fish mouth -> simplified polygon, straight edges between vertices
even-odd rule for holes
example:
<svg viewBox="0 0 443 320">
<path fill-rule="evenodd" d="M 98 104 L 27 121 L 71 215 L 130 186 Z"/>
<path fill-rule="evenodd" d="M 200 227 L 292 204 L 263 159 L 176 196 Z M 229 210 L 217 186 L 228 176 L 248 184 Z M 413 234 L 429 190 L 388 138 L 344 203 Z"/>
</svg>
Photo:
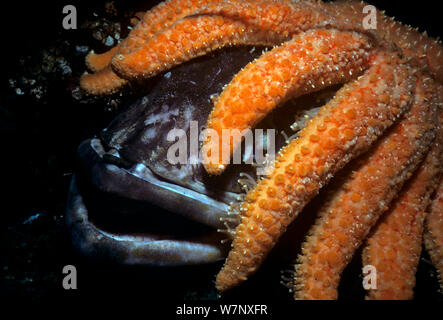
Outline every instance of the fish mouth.
<svg viewBox="0 0 443 320">
<path fill-rule="evenodd" d="M 228 249 L 219 240 L 228 240 L 228 234 L 217 232 L 217 229 L 231 231 L 235 226 L 236 218 L 229 214 L 230 203 L 240 201 L 245 194 L 256 182 L 258 176 L 255 168 L 248 164 L 230 165 L 222 175 L 213 177 L 207 174 L 201 164 L 195 168 L 189 163 L 177 166 L 168 162 L 167 152 L 173 143 L 166 138 L 171 129 L 181 128 L 191 140 L 190 121 L 197 121 L 199 131 L 203 128 L 213 107 L 212 100 L 242 67 L 259 55 L 260 50 L 248 48 L 230 48 L 189 62 L 173 69 L 159 78 L 157 83 L 148 94 L 117 116 L 100 134 L 100 138 L 85 140 L 78 148 L 79 167 L 73 180 L 67 207 L 67 225 L 71 230 L 74 246 L 89 257 L 103 257 L 126 264 L 177 265 L 210 263 L 224 258 Z M 291 140 L 321 106 L 333 96 L 338 88 L 334 87 L 289 101 L 260 122 L 255 128 L 276 130 L 275 145 L 277 150 Z"/>
<path fill-rule="evenodd" d="M 98 138 L 83 141 L 78 148 L 79 168 L 72 182 L 67 206 L 66 217 L 67 224 L 71 231 L 74 247 L 86 256 L 103 258 L 124 264 L 136 264 L 162 266 L 170 266 L 200 264 L 216 262 L 226 257 L 229 247 L 223 244 L 230 236 L 217 230 L 232 230 L 235 226 L 235 219 L 230 214 L 230 203 L 236 200 L 240 193 L 225 190 L 223 182 L 218 185 L 223 186 L 218 192 L 212 188 L 215 184 L 198 183 L 186 185 L 179 179 L 175 182 L 163 175 L 158 174 L 147 165 L 126 160 L 116 149 Z M 304 113 L 297 123 L 300 128 L 317 111 L 318 107 L 308 107 L 310 114 Z M 228 179 L 239 176 L 235 166 L 231 166 L 223 176 Z M 331 92 L 324 92 L 308 99 L 318 101 L 324 94 L 328 99 Z M 276 146 L 280 147 L 284 141 L 277 141 Z M 315 105 L 309 101 L 306 106 Z M 276 116 L 285 119 L 289 117 Z"/>
<path fill-rule="evenodd" d="M 226 246 L 220 242 L 228 237 L 217 231 L 218 228 L 224 228 L 222 220 L 227 216 L 228 204 L 214 199 L 209 196 L 174 183 L 157 176 L 147 167 L 141 164 L 128 166 L 123 162 L 119 163 L 115 150 L 107 153 L 99 139 L 94 138 L 84 141 L 78 148 L 80 167 L 76 176 L 72 179 L 67 203 L 66 222 L 71 232 L 74 247 L 83 254 L 124 264 L 135 264 L 165 266 L 187 265 L 209 263 L 223 259 L 227 252 Z"/>
</svg>

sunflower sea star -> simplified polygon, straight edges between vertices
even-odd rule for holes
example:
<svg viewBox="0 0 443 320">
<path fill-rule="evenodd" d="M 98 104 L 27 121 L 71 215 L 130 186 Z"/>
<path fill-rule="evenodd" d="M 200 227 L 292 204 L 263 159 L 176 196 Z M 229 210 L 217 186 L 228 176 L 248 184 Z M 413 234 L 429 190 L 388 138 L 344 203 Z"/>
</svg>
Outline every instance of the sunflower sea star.
<svg viewBox="0 0 443 320">
<path fill-rule="evenodd" d="M 442 169 L 443 157 L 443 150 L 441 146 L 443 142 L 443 127 L 440 127 L 433 145 L 422 165 L 415 173 L 401 192 L 398 198 L 372 231 L 363 250 L 363 265 L 373 265 L 377 271 L 377 290 L 369 290 L 367 299 L 400 300 L 413 298 L 413 289 L 415 285 L 415 275 L 421 251 L 425 214 L 433 193 L 438 185 Z"/>
<path fill-rule="evenodd" d="M 208 174 L 221 174 L 242 139 L 232 139 L 225 146 L 220 138 L 224 129 L 249 130 L 282 102 L 290 98 L 317 91 L 334 84 L 346 83 L 335 96 L 277 156 L 273 171 L 248 192 L 239 210 L 240 222 L 235 231 L 230 253 L 216 280 L 217 290 L 225 291 L 239 284 L 256 271 L 285 230 L 303 208 L 336 173 L 356 157 L 369 150 L 335 179 L 333 193 L 320 211 L 318 221 L 308 236 L 296 268 L 295 297 L 306 299 L 336 299 L 339 275 L 382 214 L 387 212 L 371 234 L 364 252 L 364 260 L 377 266 L 387 283 L 401 284 L 398 295 L 393 288 L 382 288 L 379 293 L 369 294 L 369 298 L 410 298 L 420 245 L 426 206 L 437 183 L 442 151 L 441 124 L 435 121 L 442 102 L 443 58 L 441 43 L 377 12 L 377 30 L 366 30 L 362 25 L 365 3 L 350 1 L 322 2 L 278 0 L 183 1 L 169 0 L 145 14 L 141 22 L 119 46 L 102 55 L 90 54 L 87 58 L 88 67 L 97 73 L 82 76 L 81 87 L 93 94 L 111 94 L 128 82 L 152 77 L 172 67 L 213 50 L 230 45 L 257 45 L 277 46 L 246 66 L 214 101 L 214 107 L 206 126 L 220 134 L 217 139 L 208 134 L 202 145 L 203 162 Z M 441 229 L 441 189 L 426 221 L 425 243 L 441 273 L 442 242 Z M 422 166 L 389 211 L 390 204 L 405 182 L 411 177 L 432 144 L 438 127 L 441 131 Z M 387 257 L 381 257 L 379 247 L 393 238 L 403 239 L 400 248 Z M 411 233 L 393 235 L 397 224 L 414 223 Z M 398 275 L 385 268 L 407 261 Z"/>
<path fill-rule="evenodd" d="M 415 100 L 410 110 L 405 116 L 405 120 L 400 122 L 386 135 L 379 141 L 378 145 L 362 158 L 359 159 L 337 177 L 339 188 L 332 188 L 333 193 L 319 213 L 318 221 L 309 233 L 296 266 L 295 293 L 296 298 L 307 299 L 337 299 L 337 290 L 340 274 L 375 223 L 401 188 L 404 182 L 416 168 L 433 139 L 435 135 L 435 126 L 436 107 L 425 102 L 433 83 L 424 83 L 420 77 L 415 96 Z M 423 127 L 428 127 L 425 131 L 419 129 Z M 397 241 L 391 245 L 398 246 Z"/>
<path fill-rule="evenodd" d="M 295 97 L 316 90 L 335 84 L 345 82 L 355 77 L 353 71 L 361 71 L 368 66 L 370 58 L 368 52 L 371 47 L 366 38 L 352 32 L 340 32 L 336 30 L 315 29 L 302 34 L 265 54 L 253 63 L 246 66 L 242 71 L 238 73 L 216 102 L 213 110 L 207 122 L 209 128 L 216 130 L 219 138 L 218 142 L 219 150 L 212 150 L 214 143 L 209 138 L 205 140 L 202 146 L 202 152 L 205 168 L 210 174 L 220 174 L 225 167 L 222 163 L 228 163 L 230 155 L 238 145 L 223 145 L 222 135 L 222 129 L 230 129 L 235 140 L 242 141 L 236 137 L 233 129 L 238 129 L 238 136 L 242 130 L 251 128 L 266 116 L 276 106 L 289 97 Z M 223 149 L 230 151 L 227 161 L 222 161 Z M 218 152 L 219 158 L 213 155 Z"/>
<path fill-rule="evenodd" d="M 334 99 L 319 112 L 299 135 L 299 139 L 294 140 L 279 152 L 274 164 L 275 169 L 252 190 L 246 196 L 242 209 L 243 216 L 242 222 L 237 228 L 231 251 L 224 267 L 217 278 L 217 287 L 222 291 L 245 279 L 265 258 L 266 254 L 244 254 L 251 250 L 260 253 L 268 252 L 275 244 L 279 237 L 307 203 L 316 195 L 321 187 L 340 169 L 353 158 L 364 151 L 407 109 L 410 91 L 413 86 L 410 79 L 407 66 L 390 62 L 392 56 L 382 52 L 373 62 L 372 66 L 364 76 L 340 90 Z M 394 82 L 394 76 L 401 80 L 402 85 L 397 87 Z"/>
<path fill-rule="evenodd" d="M 96 54 L 92 51 L 86 58 L 86 64 L 90 70 L 94 71 L 94 74 L 85 73 L 80 80 L 81 87 L 90 93 L 96 95 L 107 94 L 111 94 L 119 90 L 129 82 L 126 79 L 119 77 L 112 69 L 110 64 L 113 57 L 119 55 L 128 54 L 140 48 L 159 31 L 170 26 L 176 21 L 190 14 L 200 7 L 206 5 L 211 2 L 219 2 L 222 0 L 203 0 L 199 1 L 193 0 L 170 0 L 162 3 L 146 13 L 141 20 L 130 33 L 127 39 L 123 40 L 120 44 L 108 51 L 102 54 Z"/>
</svg>

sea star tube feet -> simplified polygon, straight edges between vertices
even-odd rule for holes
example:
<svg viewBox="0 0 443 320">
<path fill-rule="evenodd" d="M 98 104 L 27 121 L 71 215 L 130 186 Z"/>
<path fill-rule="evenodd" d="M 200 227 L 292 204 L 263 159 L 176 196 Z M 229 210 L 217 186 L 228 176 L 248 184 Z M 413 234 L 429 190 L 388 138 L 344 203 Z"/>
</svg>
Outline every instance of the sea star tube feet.
<svg viewBox="0 0 443 320">
<path fill-rule="evenodd" d="M 211 174 L 219 174 L 223 171 L 233 152 L 240 144 L 241 140 L 239 136 L 243 130 L 250 129 L 276 107 L 289 98 L 296 97 L 339 83 L 347 82 L 358 75 L 369 66 L 369 52 L 372 47 L 367 38 L 357 33 L 351 32 L 342 32 L 332 29 L 316 29 L 301 34 L 293 39 L 268 52 L 255 61 L 247 65 L 242 71 L 238 73 L 216 101 L 214 108 L 207 122 L 207 128 L 217 131 L 219 139 L 211 140 L 211 136 L 206 137 L 202 145 L 202 151 L 203 163 L 207 172 Z M 234 142 L 224 140 L 222 130 L 230 130 Z"/>
<path fill-rule="evenodd" d="M 81 86 L 92 94 L 108 94 L 116 92 L 128 83 L 143 80 L 166 71 L 174 66 L 223 47 L 246 44 L 259 44 L 276 47 L 246 67 L 213 98 L 215 106 L 207 126 L 220 132 L 224 129 L 249 129 L 281 102 L 294 95 L 315 91 L 332 83 L 356 81 L 345 85 L 331 101 L 310 121 L 297 140 L 293 141 L 278 154 L 273 170 L 248 193 L 240 207 L 242 223 L 237 228 L 231 252 L 223 269 L 217 278 L 217 289 L 224 291 L 240 283 L 256 270 L 285 229 L 306 204 L 343 166 L 362 153 L 372 149 L 379 137 L 409 109 L 409 101 L 414 95 L 415 75 L 420 75 L 415 100 L 420 99 L 424 79 L 428 77 L 441 85 L 443 81 L 443 55 L 441 42 L 400 23 L 376 9 L 377 28 L 369 31 L 363 24 L 366 3 L 358 1 L 327 1 L 248 0 L 186 1 L 171 0 L 159 5 L 147 13 L 113 55 L 109 52 L 101 56 L 92 54 L 88 56 L 89 66 L 96 74 L 82 76 Z M 427 218 L 424 238 L 434 264 L 438 267 L 441 256 L 440 218 L 437 199 Z M 389 210 L 387 204 L 412 172 L 420 151 L 411 156 L 405 175 L 398 172 L 400 164 L 388 157 L 384 160 L 392 163 L 383 163 L 383 169 L 393 165 L 390 173 L 399 183 L 390 190 L 385 186 L 379 187 L 386 191 L 383 210 Z M 318 40 L 301 42 L 298 49 L 303 56 L 287 56 L 288 65 L 277 53 L 284 55 L 294 42 L 315 33 L 319 35 Z M 428 140 L 422 136 L 432 131 L 428 123 L 415 129 L 417 136 L 410 139 L 425 139 L 424 149 Z M 217 174 L 224 170 L 225 163 L 205 166 L 207 172 Z M 375 217 L 359 228 L 362 236 L 376 221 Z M 220 143 L 215 149 L 209 148 L 218 138 L 203 143 L 203 150 L 220 150 Z M 345 34 L 352 34 L 348 46 L 336 42 Z M 328 53 L 317 45 L 323 43 L 335 43 Z M 344 54 L 345 64 L 327 62 L 328 58 L 337 59 Z M 353 54 L 352 47 L 363 44 L 369 46 Z M 371 201 L 362 196 L 350 195 L 350 200 Z M 260 74 L 260 64 L 264 61 L 270 65 Z M 388 181 L 388 173 L 380 174 L 380 180 Z M 229 141 L 228 152 L 236 150 Z M 434 93 L 442 90 L 435 87 L 429 90 Z M 413 152 L 412 148 L 406 147 L 403 152 Z M 344 74 L 330 72 L 336 68 Z M 332 298 L 335 293 L 334 289 L 328 293 Z M 340 265 L 347 263 L 338 258 Z M 442 95 L 437 100 L 441 106 Z M 402 126 L 408 121 L 402 118 Z"/>
<path fill-rule="evenodd" d="M 397 58 L 392 58 L 391 53 L 384 52 L 376 55 L 372 61 L 372 65 L 362 77 L 338 91 L 336 97 L 318 113 L 300 133 L 299 138 L 292 141 L 278 153 L 274 166 L 274 170 L 264 179 L 258 182 L 257 186 L 246 195 L 241 211 L 243 215 L 241 223 L 236 229 L 232 247 L 224 266 L 217 276 L 216 286 L 219 291 L 225 291 L 237 285 L 255 272 L 286 228 L 295 218 L 302 209 L 318 192 L 321 187 L 328 182 L 331 177 L 349 161 L 368 149 L 375 141 L 409 106 L 410 96 L 415 84 L 410 74 L 409 67 Z"/>
</svg>

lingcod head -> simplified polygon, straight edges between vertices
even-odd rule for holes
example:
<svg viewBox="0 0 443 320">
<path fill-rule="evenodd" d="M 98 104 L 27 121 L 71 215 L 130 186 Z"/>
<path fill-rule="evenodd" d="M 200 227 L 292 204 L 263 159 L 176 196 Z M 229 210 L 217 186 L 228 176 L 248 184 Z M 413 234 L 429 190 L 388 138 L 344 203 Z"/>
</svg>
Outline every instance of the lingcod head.
<svg viewBox="0 0 443 320">
<path fill-rule="evenodd" d="M 257 176 L 257 166 L 245 164 L 231 165 L 222 176 L 208 176 L 200 162 L 195 160 L 195 149 L 200 147 L 199 135 L 202 131 L 213 106 L 213 99 L 242 67 L 260 55 L 264 48 L 244 47 L 224 49 L 181 65 L 158 77 L 149 93 L 116 117 L 98 136 L 85 141 L 78 147 L 79 167 L 71 185 L 67 208 L 67 224 L 71 231 L 74 245 L 82 253 L 127 264 L 170 265 L 196 264 L 213 262 L 225 257 L 227 249 L 221 242 L 229 236 L 216 230 L 228 230 L 235 225 L 235 218 L 229 217 L 229 207 L 241 198 L 248 186 L 254 183 Z M 289 133 L 295 131 L 293 124 L 301 128 L 305 120 L 330 96 L 328 91 L 288 102 L 261 122 L 258 127 L 266 133 L 273 129 L 273 142 L 277 151 L 287 141 Z M 173 135 L 182 132 L 187 150 L 181 162 L 171 161 L 176 155 L 173 148 L 177 141 Z M 244 146 L 242 150 L 242 158 L 255 155 L 253 150 Z M 293 105 L 297 103 L 297 113 Z"/>
</svg>

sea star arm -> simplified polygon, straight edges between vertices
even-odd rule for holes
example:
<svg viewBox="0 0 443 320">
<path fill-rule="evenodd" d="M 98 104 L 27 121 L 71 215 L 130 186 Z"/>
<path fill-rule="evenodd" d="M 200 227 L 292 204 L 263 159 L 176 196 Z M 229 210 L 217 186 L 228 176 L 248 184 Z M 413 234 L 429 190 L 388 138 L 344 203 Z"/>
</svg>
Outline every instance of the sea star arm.
<svg viewBox="0 0 443 320">
<path fill-rule="evenodd" d="M 419 164 L 435 136 L 436 123 L 429 125 L 435 118 L 435 111 L 426 100 L 430 95 L 421 85 L 427 85 L 418 81 L 414 103 L 402 121 L 395 126 L 387 135 L 382 138 L 375 148 L 354 163 L 336 178 L 337 189 L 333 183 L 333 191 L 320 211 L 317 221 L 309 233 L 305 242 L 302 246 L 302 254 L 298 257 L 295 269 L 294 289 L 296 299 L 314 299 L 319 300 L 336 299 L 338 295 L 337 290 L 341 273 L 345 267 L 350 261 L 354 253 L 383 212 L 387 210 L 390 203 L 405 182 L 411 175 Z"/>
<path fill-rule="evenodd" d="M 443 82 L 443 47 L 441 41 L 428 36 L 425 32 L 421 33 L 415 28 L 405 25 L 391 17 L 387 16 L 384 11 L 376 9 L 377 21 L 376 30 L 367 30 L 362 23 L 365 19 L 368 13 L 362 9 L 370 4 L 363 1 L 353 0 L 340 0 L 324 3 L 310 4 L 318 10 L 331 15 L 334 17 L 334 23 L 339 23 L 352 25 L 354 30 L 372 34 L 379 39 L 388 43 L 393 43 L 400 48 L 405 56 L 413 61 L 419 68 L 423 68 L 430 72 L 439 82 Z"/>
<path fill-rule="evenodd" d="M 148 40 L 161 30 L 170 26 L 176 21 L 190 14 L 199 8 L 210 3 L 216 3 L 223 0 L 169 0 L 161 3 L 145 13 L 143 17 L 129 34 L 121 43 L 105 53 L 99 54 L 91 53 L 86 56 L 86 63 L 88 68 L 97 73 L 91 74 L 84 74 L 80 80 L 81 87 L 89 93 L 96 95 L 111 94 L 121 89 L 128 81 L 121 78 L 110 68 L 111 59 L 117 54 L 128 54 L 144 45 Z"/>
<path fill-rule="evenodd" d="M 369 64 L 371 45 L 366 37 L 354 32 L 342 32 L 332 29 L 316 29 L 306 32 L 264 54 L 260 58 L 246 66 L 232 81 L 224 90 L 216 102 L 213 110 L 208 119 L 206 127 L 216 131 L 219 139 L 212 139 L 209 135 L 202 144 L 202 161 L 207 172 L 211 174 L 220 174 L 225 168 L 234 150 L 239 147 L 241 140 L 239 136 L 244 129 L 250 129 L 284 100 L 319 90 L 334 84 L 346 82 L 358 76 Z M 223 141 L 223 130 L 230 130 L 234 140 Z M 214 157 L 212 152 L 214 148 L 218 148 L 218 158 Z"/>
<path fill-rule="evenodd" d="M 440 287 L 443 291 L 443 180 L 442 180 L 436 194 L 435 198 L 432 203 L 428 214 L 426 218 L 425 227 L 424 240 L 425 246 L 437 271 L 440 283 Z"/>
<path fill-rule="evenodd" d="M 147 12 L 146 12 L 142 19 L 134 28 L 129 35 L 126 40 L 122 42 L 121 47 L 118 52 L 121 54 L 127 54 L 136 50 L 141 47 L 151 38 L 157 33 L 165 28 L 169 27 L 177 21 L 191 14 L 200 8 L 212 3 L 218 3 L 224 0 L 169 0 L 162 2 Z"/>
<path fill-rule="evenodd" d="M 129 54 L 117 54 L 112 60 L 112 67 L 121 76 L 130 80 L 151 77 L 174 66 L 222 47 L 230 45 L 276 45 L 290 39 L 292 35 L 320 25 L 330 17 L 318 13 L 307 7 L 302 3 L 291 3 L 287 1 L 248 1 L 234 0 L 211 4 L 178 21 L 168 28 L 164 29 L 145 42 L 143 46 Z"/>
<path fill-rule="evenodd" d="M 421 68 L 428 69 L 436 79 L 443 82 L 443 51 L 441 42 L 418 32 L 409 26 L 405 26 L 377 10 L 377 30 L 367 30 L 363 24 L 365 17 L 363 9 L 367 4 L 359 1 L 311 2 L 292 2 L 288 0 L 257 1 L 227 0 L 170 0 L 162 3 L 146 13 L 143 18 L 126 39 L 122 43 L 113 58 L 113 66 L 119 75 L 128 80 L 152 76 L 184 61 L 205 54 L 209 51 L 228 45 L 243 44 L 254 44 L 275 45 L 287 40 L 295 33 L 317 27 L 328 26 L 342 30 L 352 30 L 371 35 L 381 43 L 389 44 L 393 43 L 402 49 L 404 54 Z M 107 67 L 107 71 L 97 76 L 97 82 L 92 75 L 85 75 L 81 84 L 85 90 L 94 94 L 109 94 L 119 90 L 126 81 L 116 81 L 114 71 Z M 109 52 L 101 55 L 90 54 L 87 59 L 87 63 L 92 70 L 102 70 L 108 59 L 113 55 Z M 228 25 L 220 27 L 219 23 Z M 179 19 L 190 20 L 184 22 Z M 213 29 L 212 33 L 207 29 Z M 112 87 L 118 84 L 120 87 Z"/>
<path fill-rule="evenodd" d="M 377 288 L 367 291 L 367 299 L 374 300 L 404 300 L 413 298 L 413 291 L 415 284 L 415 275 L 419 261 L 422 245 L 422 237 L 426 210 L 431 200 L 432 195 L 438 185 L 443 159 L 443 127 L 440 127 L 435 141 L 424 162 L 411 179 L 405 186 L 389 211 L 385 213 L 371 232 L 363 251 L 362 260 L 364 265 L 371 265 L 376 268 L 377 282 Z"/>
<path fill-rule="evenodd" d="M 80 79 L 80 85 L 84 90 L 90 94 L 97 95 L 107 95 L 112 94 L 120 90 L 120 89 L 129 82 L 127 80 L 120 77 L 112 71 L 111 67 L 108 65 L 103 69 L 96 72 L 92 74 L 84 73 Z"/>
<path fill-rule="evenodd" d="M 118 45 L 105 52 L 100 54 L 96 54 L 96 53 L 92 51 L 86 56 L 85 61 L 86 64 L 88 68 L 89 69 L 94 72 L 97 72 L 104 69 L 105 68 L 110 64 L 112 58 L 118 50 L 120 46 L 120 44 L 118 44 Z"/>
<path fill-rule="evenodd" d="M 410 75 L 411 69 L 393 53 L 381 52 L 374 57 L 371 66 L 363 76 L 339 90 L 335 98 L 328 104 L 321 108 L 319 112 L 300 133 L 299 138 L 292 141 L 280 151 L 274 164 L 274 170 L 253 189 L 246 196 L 240 210 L 243 215 L 240 224 L 236 229 L 232 247 L 224 266 L 217 276 L 216 286 L 219 291 L 225 291 L 239 284 L 255 272 L 286 228 L 295 218 L 302 209 L 318 192 L 321 187 L 340 169 L 353 158 L 369 148 L 378 137 L 410 106 L 409 101 L 415 83 Z"/>
</svg>

